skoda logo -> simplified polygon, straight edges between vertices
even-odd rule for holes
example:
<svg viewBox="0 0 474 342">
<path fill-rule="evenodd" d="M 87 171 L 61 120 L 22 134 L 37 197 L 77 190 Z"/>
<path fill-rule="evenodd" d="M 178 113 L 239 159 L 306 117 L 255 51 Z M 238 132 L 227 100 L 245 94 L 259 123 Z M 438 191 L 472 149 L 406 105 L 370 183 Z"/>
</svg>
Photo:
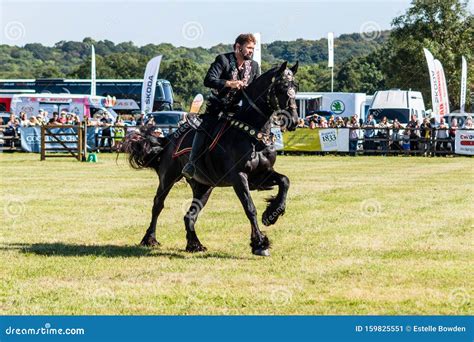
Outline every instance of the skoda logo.
<svg viewBox="0 0 474 342">
<path fill-rule="evenodd" d="M 340 114 L 344 112 L 345 108 L 345 107 L 344 103 L 340 100 L 336 100 L 331 103 L 331 108 L 330 106 L 331 111 L 335 113 L 336 114 Z"/>
</svg>

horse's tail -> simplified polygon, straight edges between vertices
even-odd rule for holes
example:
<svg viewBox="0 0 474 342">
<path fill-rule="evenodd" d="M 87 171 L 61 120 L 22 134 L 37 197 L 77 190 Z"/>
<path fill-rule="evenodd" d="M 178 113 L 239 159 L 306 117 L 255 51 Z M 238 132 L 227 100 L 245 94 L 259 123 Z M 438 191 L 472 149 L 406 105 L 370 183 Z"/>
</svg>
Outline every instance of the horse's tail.
<svg viewBox="0 0 474 342">
<path fill-rule="evenodd" d="M 121 147 L 121 151 L 127 153 L 129 162 L 134 169 L 153 168 L 157 168 L 160 161 L 160 156 L 164 149 L 168 141 L 168 139 L 164 137 L 158 137 L 154 135 L 155 128 L 142 126 L 127 135 Z"/>
</svg>

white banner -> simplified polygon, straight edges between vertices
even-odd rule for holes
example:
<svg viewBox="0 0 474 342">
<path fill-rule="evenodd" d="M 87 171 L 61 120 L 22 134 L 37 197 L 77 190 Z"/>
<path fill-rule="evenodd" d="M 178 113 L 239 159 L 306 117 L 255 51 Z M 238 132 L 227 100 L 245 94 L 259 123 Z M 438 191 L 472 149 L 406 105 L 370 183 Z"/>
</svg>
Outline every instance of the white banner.
<svg viewBox="0 0 474 342">
<path fill-rule="evenodd" d="M 114 110 L 136 110 L 140 109 L 140 108 L 134 99 L 117 99 L 116 102 L 113 107 Z"/>
<path fill-rule="evenodd" d="M 272 127 L 271 129 L 271 133 L 273 133 L 275 137 L 275 149 L 278 150 L 283 150 L 284 146 L 282 132 L 280 128 L 278 127 Z"/>
<path fill-rule="evenodd" d="M 462 56 L 462 68 L 461 83 L 460 102 L 460 112 L 463 113 L 465 112 L 466 92 L 467 86 L 467 64 L 466 60 L 464 56 Z"/>
<path fill-rule="evenodd" d="M 337 151 L 344 152 L 349 152 L 349 136 L 350 131 L 351 130 L 342 128 L 337 130 L 337 142 L 338 148 L 337 146 Z"/>
<path fill-rule="evenodd" d="M 154 99 L 157 80 L 159 70 L 162 57 L 160 54 L 159 56 L 155 57 L 148 62 L 144 75 L 143 83 L 142 87 L 141 106 L 141 110 L 147 113 L 152 112 L 153 110 Z"/>
<path fill-rule="evenodd" d="M 321 151 L 337 151 L 338 144 L 337 141 L 337 129 L 320 129 L 319 132 Z"/>
<path fill-rule="evenodd" d="M 333 68 L 334 66 L 334 37 L 333 32 L 329 32 L 328 35 L 328 66 L 329 68 Z"/>
<path fill-rule="evenodd" d="M 434 64 L 435 68 L 436 76 L 438 80 L 439 87 L 439 91 L 441 102 L 438 113 L 441 115 L 445 115 L 450 113 L 449 105 L 449 101 L 446 81 L 443 67 L 439 60 L 435 59 Z"/>
<path fill-rule="evenodd" d="M 259 33 L 254 33 L 255 39 L 256 37 L 256 42 L 253 55 L 253 60 L 257 62 L 259 66 L 259 73 L 261 70 L 261 34 Z"/>
<path fill-rule="evenodd" d="M 96 96 L 96 68 L 95 53 L 95 49 L 93 45 L 92 44 L 91 50 L 92 48 L 91 55 L 91 96 Z"/>
<path fill-rule="evenodd" d="M 433 56 L 428 49 L 423 48 L 424 53 L 427 61 L 429 72 L 431 88 L 432 109 L 434 113 L 439 114 L 439 108 L 442 101 L 440 96 L 438 79 L 436 73 L 434 60 Z"/>
<path fill-rule="evenodd" d="M 474 130 L 459 130 L 459 128 L 456 132 L 455 139 L 455 153 L 458 154 L 470 155 L 474 155 Z"/>
</svg>

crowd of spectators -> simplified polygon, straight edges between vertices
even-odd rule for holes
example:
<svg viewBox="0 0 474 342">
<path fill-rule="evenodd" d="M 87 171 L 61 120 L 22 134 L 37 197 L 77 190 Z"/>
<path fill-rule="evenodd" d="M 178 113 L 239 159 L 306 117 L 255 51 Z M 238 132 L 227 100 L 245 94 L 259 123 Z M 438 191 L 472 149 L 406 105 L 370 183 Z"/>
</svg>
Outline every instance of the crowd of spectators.
<svg viewBox="0 0 474 342">
<path fill-rule="evenodd" d="M 383 117 L 378 123 L 372 114 L 368 116 L 365 122 L 359 119 L 357 115 L 349 117 L 334 116 L 326 117 L 315 114 L 309 116 L 304 119 L 300 119 L 298 127 L 302 128 L 305 127 L 310 129 L 323 128 L 349 128 L 349 148 L 351 155 L 355 155 L 359 143 L 362 142 L 363 146 L 363 150 L 370 154 L 380 149 L 382 155 L 384 155 L 390 150 L 417 151 L 426 155 L 434 151 L 454 151 L 454 140 L 457 129 L 474 129 L 473 118 L 467 115 L 462 126 L 458 126 L 458 118 L 454 118 L 448 124 L 442 116 L 438 122 L 434 117 L 426 117 L 420 120 L 414 115 L 412 115 L 409 122 L 404 126 L 396 119 L 388 121 L 387 117 Z"/>
<path fill-rule="evenodd" d="M 458 124 L 458 120 L 454 117 L 448 124 L 442 116 L 438 122 L 433 118 L 426 118 L 419 120 L 414 114 L 408 123 L 403 126 L 397 119 L 389 120 L 385 116 L 378 122 L 369 114 L 364 123 L 356 114 L 350 117 L 332 116 L 327 117 L 314 114 L 300 120 L 298 127 L 311 129 L 322 128 L 349 128 L 349 150 L 351 155 L 355 155 L 359 145 L 362 144 L 364 152 L 370 154 L 378 150 L 384 155 L 391 150 L 416 151 L 426 155 L 433 151 L 454 151 L 454 140 L 457 128 L 470 129 L 474 128 L 472 118 L 468 116 L 460 128 Z M 120 115 L 115 118 L 106 110 L 99 110 L 90 117 L 85 119 L 85 124 L 95 132 L 96 145 L 99 149 L 103 148 L 110 149 L 119 146 L 127 132 L 127 127 L 155 125 L 152 118 L 147 120 L 144 111 L 137 115 Z M 19 137 L 19 127 L 32 127 L 46 125 L 58 126 L 67 125 L 80 125 L 81 121 L 78 115 L 64 111 L 59 112 L 53 112 L 51 117 L 47 111 L 40 109 L 37 115 L 27 116 L 26 112 L 21 112 L 18 117 L 11 114 L 5 126 L 1 129 L 4 137 L 10 137 L 10 142 Z M 161 130 L 157 129 L 157 134 L 162 134 Z"/>
<path fill-rule="evenodd" d="M 84 123 L 89 129 L 94 131 L 95 141 L 98 150 L 111 150 L 119 147 L 125 136 L 127 131 L 127 127 L 141 126 L 146 125 L 154 125 L 153 119 L 146 119 L 145 113 L 120 115 L 114 118 L 109 111 L 105 110 L 96 111 L 92 116 L 81 121 L 81 119 L 79 115 L 65 111 L 49 113 L 41 108 L 36 115 L 28 115 L 24 112 L 20 112 L 18 116 L 14 114 L 10 114 L 9 118 L 3 122 L 3 126 L 0 129 L 0 134 L 3 138 L 3 146 L 14 148 L 15 143 L 18 145 L 21 132 L 20 128 L 43 126 L 62 126 L 69 125 L 76 126 Z M 155 133 L 159 136 L 163 135 L 162 129 L 157 128 Z"/>
</svg>

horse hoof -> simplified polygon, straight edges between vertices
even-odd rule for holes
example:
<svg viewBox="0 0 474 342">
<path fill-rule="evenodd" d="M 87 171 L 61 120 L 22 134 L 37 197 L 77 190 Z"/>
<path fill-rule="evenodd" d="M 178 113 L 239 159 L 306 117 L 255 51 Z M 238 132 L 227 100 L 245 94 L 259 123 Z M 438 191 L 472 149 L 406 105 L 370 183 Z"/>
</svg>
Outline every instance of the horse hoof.
<svg viewBox="0 0 474 342">
<path fill-rule="evenodd" d="M 193 244 L 191 245 L 187 245 L 186 248 L 186 252 L 193 253 L 202 252 L 206 252 L 207 250 L 206 246 Z"/>
<path fill-rule="evenodd" d="M 266 256 L 264 257 L 270 256 L 270 254 L 269 249 L 256 249 L 258 250 L 254 250 L 253 253 L 255 255 L 262 256 Z"/>
<path fill-rule="evenodd" d="M 270 226 L 275 224 L 280 216 L 284 215 L 285 211 L 284 209 L 277 210 L 273 211 L 269 211 L 267 208 L 262 215 L 262 223 L 266 226 Z"/>
<path fill-rule="evenodd" d="M 160 243 L 155 239 L 157 238 L 151 237 L 144 237 L 140 243 L 141 246 L 151 247 L 155 247 L 160 245 Z"/>
</svg>

